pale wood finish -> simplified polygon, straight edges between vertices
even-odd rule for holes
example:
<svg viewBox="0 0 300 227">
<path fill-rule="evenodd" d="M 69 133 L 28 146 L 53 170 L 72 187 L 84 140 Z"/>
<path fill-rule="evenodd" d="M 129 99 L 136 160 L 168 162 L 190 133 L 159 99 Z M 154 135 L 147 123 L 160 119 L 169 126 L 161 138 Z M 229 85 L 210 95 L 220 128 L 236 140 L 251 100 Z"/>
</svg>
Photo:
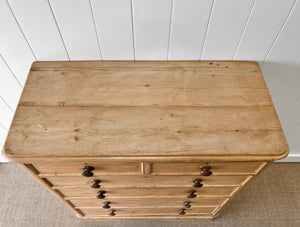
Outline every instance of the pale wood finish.
<svg viewBox="0 0 300 227">
<path fill-rule="evenodd" d="M 200 175 L 201 172 L 200 167 L 203 166 L 211 166 L 213 175 L 245 175 L 254 174 L 258 173 L 263 166 L 266 165 L 266 162 L 232 162 L 208 163 L 210 162 L 204 163 L 196 163 L 191 162 L 187 163 L 152 163 L 152 175 Z"/>
<path fill-rule="evenodd" d="M 129 219 L 196 220 L 203 220 L 215 218 L 220 211 L 251 178 L 256 175 L 271 161 L 285 157 L 289 150 L 286 140 L 259 66 L 257 62 L 210 61 L 166 62 L 104 62 L 35 62 L 32 66 L 4 148 L 5 152 L 9 159 L 20 163 L 26 170 L 74 211 L 83 220 L 125 220 Z M 81 176 L 82 166 L 94 166 L 93 177 Z M 212 176 L 201 176 L 201 165 L 211 166 Z M 180 215 L 178 210 L 183 208 L 183 201 L 191 201 L 192 207 L 185 210 L 186 215 Z M 109 210 L 102 208 L 104 200 L 110 202 L 111 209 L 115 209 L 115 216 L 109 216 Z M 92 180 L 102 180 L 98 188 L 90 188 Z M 105 199 L 96 199 L 99 190 L 105 191 Z M 197 198 L 188 198 L 191 190 L 195 190 L 194 194 Z"/>
<path fill-rule="evenodd" d="M 250 175 L 222 176 L 211 176 L 207 177 L 195 176 L 151 176 L 147 177 L 141 176 L 111 176 L 87 177 L 77 176 L 50 176 L 46 178 L 55 186 L 68 185 L 84 185 L 89 186 L 92 179 L 99 179 L 102 181 L 101 184 L 102 187 L 110 188 L 121 187 L 192 187 L 194 179 L 201 178 L 203 179 L 202 183 L 207 186 L 241 186 L 245 184 L 251 177 Z"/>
<path fill-rule="evenodd" d="M 6 149 L 12 157 L 16 154 L 30 156 L 37 156 L 41 154 L 45 156 L 53 156 L 53 151 L 57 152 L 56 156 L 109 156 L 161 156 L 163 151 L 163 155 L 216 155 L 220 154 L 235 155 L 278 155 L 286 151 L 286 142 L 273 107 L 249 107 L 245 108 L 237 107 L 220 108 L 178 107 L 162 107 L 158 108 L 144 107 L 122 107 L 116 108 L 88 107 L 65 107 L 61 108 L 45 107 L 19 107 L 13 122 L 12 129 L 6 143 Z"/>
<path fill-rule="evenodd" d="M 137 208 L 142 207 L 153 208 L 157 207 L 162 208 L 172 207 L 183 208 L 184 201 L 191 201 L 191 207 L 216 207 L 224 203 L 228 199 L 223 197 L 217 198 L 218 197 L 212 198 L 195 198 L 191 199 L 187 198 L 163 198 L 159 197 L 158 199 L 148 198 L 120 198 L 114 199 L 110 198 L 104 199 L 100 199 L 90 198 L 92 199 L 81 198 L 79 199 L 73 198 L 69 200 L 75 207 L 80 209 L 83 208 L 100 208 L 103 206 L 103 202 L 107 201 L 111 202 L 110 205 L 112 209 L 119 208 Z"/>
<path fill-rule="evenodd" d="M 176 207 L 172 208 L 122 208 L 117 208 L 115 213 L 117 218 L 117 215 L 124 216 L 139 215 L 143 216 L 154 215 L 178 215 L 179 211 L 178 210 L 182 207 L 174 208 Z M 193 208 L 190 208 L 186 210 L 186 215 L 212 214 L 211 213 L 217 208 L 215 207 L 197 207 Z M 80 209 L 84 214 L 88 216 L 91 215 L 99 215 L 99 218 L 101 218 L 101 215 L 106 216 L 108 216 L 109 211 L 101 208 L 93 208 L 89 209 L 85 208 L 84 209 Z"/>
<path fill-rule="evenodd" d="M 102 187 L 102 185 L 100 189 L 93 189 L 86 186 L 76 186 L 71 185 L 67 186 L 53 186 L 52 188 L 60 191 L 64 195 L 66 200 L 75 199 L 76 197 L 89 198 L 94 198 L 98 190 L 105 190 L 107 198 L 143 198 L 152 198 L 175 197 L 179 199 L 187 198 L 187 191 L 195 189 L 192 187 L 171 187 L 135 188 L 110 188 Z M 208 187 L 204 186 L 204 187 L 196 189 L 197 198 L 202 197 L 231 197 L 240 187 L 229 186 L 225 187 Z"/>
<path fill-rule="evenodd" d="M 68 175 L 81 176 L 82 168 L 86 165 L 94 167 L 93 173 L 97 176 L 106 175 L 142 175 L 141 168 L 141 163 L 137 162 L 95 162 L 85 162 L 87 163 L 81 162 L 83 163 L 36 163 L 33 165 L 38 172 L 40 177 L 45 176 L 52 176 L 50 175 L 61 176 Z"/>
</svg>

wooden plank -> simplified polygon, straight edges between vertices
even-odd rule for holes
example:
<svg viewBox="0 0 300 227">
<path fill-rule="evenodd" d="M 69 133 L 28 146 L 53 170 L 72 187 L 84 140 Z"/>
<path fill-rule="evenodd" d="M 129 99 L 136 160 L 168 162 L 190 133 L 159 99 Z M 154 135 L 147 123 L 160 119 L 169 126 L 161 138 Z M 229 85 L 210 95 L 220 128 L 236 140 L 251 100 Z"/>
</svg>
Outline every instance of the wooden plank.
<svg viewBox="0 0 300 227">
<path fill-rule="evenodd" d="M 262 62 L 267 54 L 279 32 L 295 0 L 281 0 L 277 1 L 269 0 L 260 0 L 255 2 L 253 9 L 248 22 L 246 26 L 238 47 L 235 54 L 234 59 L 245 60 L 250 60 L 254 59 L 258 61 Z"/>
<path fill-rule="evenodd" d="M 46 179 L 57 187 L 64 185 L 71 185 L 84 186 L 89 187 L 91 180 L 95 179 L 99 179 L 102 181 L 100 185 L 104 188 L 117 188 L 115 187 L 124 188 L 133 187 L 138 188 L 142 187 L 143 188 L 147 187 L 151 188 L 168 187 L 192 187 L 195 176 L 146 176 L 148 177 L 140 176 L 103 176 L 99 177 L 67 176 L 69 177 L 61 176 L 50 176 Z M 241 186 L 245 184 L 252 176 L 243 175 L 239 176 L 211 176 L 203 178 L 202 184 L 207 187 L 212 186 L 218 186 L 222 187 L 227 186 Z"/>
<path fill-rule="evenodd" d="M 267 162 L 222 162 L 220 163 L 152 163 L 152 175 L 197 175 L 201 175 L 201 171 L 200 166 L 210 166 L 213 175 L 241 175 L 256 174 Z"/>
<path fill-rule="evenodd" d="M 3 35 L 1 33 L 0 40 L 0 53 L 10 67 L 20 83 L 24 86 L 31 63 L 35 60 L 35 58 L 22 33 L 6 1 L 0 1 L 0 30 Z"/>
<path fill-rule="evenodd" d="M 173 6 L 172 21 L 170 35 L 169 47 L 169 51 L 168 60 L 197 60 L 200 58 L 202 47 L 204 40 L 208 21 L 210 14 L 210 10 L 212 6 L 212 0 L 173 0 Z"/>
<path fill-rule="evenodd" d="M 71 60 L 97 60 L 101 59 L 101 55 L 98 42 L 94 24 L 93 19 L 91 8 L 89 0 L 67 0 L 63 1 L 57 0 L 50 0 L 50 4 L 52 8 L 57 22 L 66 46 L 69 55 Z"/>
<path fill-rule="evenodd" d="M 86 68 L 90 69 L 99 68 L 111 68 L 115 69 L 124 68 L 135 68 L 136 70 L 139 68 L 150 68 L 154 67 L 161 68 L 179 67 L 192 68 L 207 68 L 224 70 L 225 69 L 250 70 L 259 71 L 259 63 L 252 61 L 247 62 L 245 61 L 79 61 L 75 62 L 73 61 L 69 62 L 63 61 L 41 61 L 39 62 L 34 62 L 32 66 L 31 70 L 50 70 L 58 68 L 72 68 L 76 69 L 81 68 Z"/>
<path fill-rule="evenodd" d="M 201 58 L 201 60 L 211 59 L 218 60 L 222 60 L 233 59 L 234 54 L 236 46 L 237 46 L 242 33 L 243 29 L 246 24 L 249 15 L 254 2 L 254 0 L 246 0 L 242 1 L 238 0 L 229 0 L 225 1 L 221 0 L 215 0 L 212 12 L 206 37 Z"/>
<path fill-rule="evenodd" d="M 85 166 L 90 166 L 94 167 L 93 172 L 95 176 L 108 175 L 141 175 L 141 162 L 96 162 L 98 163 L 90 162 L 80 163 L 37 163 L 33 166 L 40 172 L 39 176 L 43 175 L 44 176 L 51 174 L 54 175 L 76 175 L 81 176 L 81 172 L 83 172 L 82 168 Z"/>
<path fill-rule="evenodd" d="M 156 198 L 157 196 L 167 198 L 172 197 L 172 198 L 176 197 L 178 200 L 187 198 L 186 196 L 186 192 L 195 188 L 189 187 L 177 187 L 173 188 L 169 187 L 157 188 L 106 188 L 101 186 L 101 190 L 107 191 L 107 198 Z M 84 185 L 85 186 L 74 186 L 54 186 L 53 188 L 60 191 L 65 197 L 65 199 L 70 199 L 75 197 L 94 198 L 97 193 L 98 189 L 93 189 Z M 208 197 L 229 197 L 233 195 L 237 191 L 238 187 L 205 187 L 205 186 L 201 188 L 197 188 L 197 198 Z"/>
<path fill-rule="evenodd" d="M 12 73 L 1 56 L 0 57 L 0 70 L 1 74 L 0 79 L 0 95 L 10 106 L 12 110 L 15 110 L 18 104 L 20 96 L 21 96 L 22 88 L 21 86 Z"/>
<path fill-rule="evenodd" d="M 109 201 L 112 208 L 168 208 L 175 207 L 179 208 L 184 206 L 184 201 L 191 201 L 191 208 L 198 207 L 216 207 L 220 205 L 228 199 L 226 197 L 214 198 L 197 198 L 192 199 L 184 198 L 161 198 L 157 190 L 157 198 L 118 198 L 114 199 L 108 197 L 104 199 L 97 199 L 95 194 L 94 198 L 72 198 L 68 200 L 78 209 L 85 208 L 101 208 L 104 201 Z"/>
<path fill-rule="evenodd" d="M 135 45 L 135 52 L 136 60 L 167 60 L 168 48 L 169 35 L 172 1 L 170 0 L 166 0 L 162 1 L 158 0 L 154 0 L 150 1 L 146 0 L 132 0 L 133 14 L 134 35 Z"/>
<path fill-rule="evenodd" d="M 93 11 L 95 18 L 95 22 L 97 29 L 98 36 L 101 44 L 101 48 L 103 60 L 134 60 L 133 35 L 132 27 L 131 6 L 131 0 L 113 0 L 109 1 L 103 0 L 92 0 L 91 2 Z"/>
<path fill-rule="evenodd" d="M 245 154 L 250 155 L 277 155 L 286 151 L 286 143 L 275 113 L 272 108 L 205 108 L 189 107 L 185 108 L 165 107 L 158 108 L 144 107 L 103 108 L 99 107 L 67 107 L 63 108 L 41 107 L 19 107 L 16 114 L 6 145 L 6 151 L 11 151 L 14 155 L 53 156 L 125 156 L 156 155 L 160 156 L 171 155 L 221 155 L 225 153 L 229 155 Z"/>
<path fill-rule="evenodd" d="M 142 71 L 133 69 L 121 70 L 106 70 L 108 69 L 65 71 L 31 71 L 31 72 L 21 99 L 21 104 L 26 105 L 41 105 L 60 106 L 62 102 L 64 106 L 88 106 L 109 105 L 138 106 L 155 105 L 190 106 L 242 106 L 273 105 L 263 79 L 260 73 L 256 71 L 225 69 L 226 70 L 202 69 L 203 68 L 195 69 L 171 68 L 162 71 L 155 68 L 148 69 Z"/>
<path fill-rule="evenodd" d="M 149 216 L 154 215 L 158 216 L 169 215 L 176 215 L 180 218 L 182 216 L 178 214 L 179 212 L 180 207 L 178 208 L 179 207 L 175 208 L 124 208 L 120 208 L 115 210 L 116 218 L 118 218 L 118 216 L 129 216 L 127 217 L 136 216 Z M 207 215 L 212 213 L 216 208 L 217 207 L 199 207 L 195 208 L 191 208 L 186 210 L 186 216 L 191 215 L 207 214 Z M 87 216 L 91 216 L 95 215 L 99 218 L 103 216 L 108 216 L 109 211 L 102 208 L 94 208 L 90 209 L 84 208 L 86 209 L 79 209 Z M 111 217 L 111 219 L 115 219 L 113 218 Z"/>
<path fill-rule="evenodd" d="M 204 220 L 211 220 L 215 217 L 209 214 L 207 215 L 204 214 L 188 215 L 183 216 L 179 215 L 172 215 L 168 214 L 168 215 L 149 215 L 129 216 L 113 216 L 113 217 L 106 215 L 87 215 L 79 219 L 83 220 L 90 221 L 102 220 L 100 221 L 109 220 L 120 220 L 118 221 L 125 220 L 157 220 L 195 220 L 193 221 L 199 220 L 197 221 Z"/>
<path fill-rule="evenodd" d="M 68 56 L 65 49 L 63 41 L 60 36 L 60 34 L 48 3 L 48 1 L 32 0 L 28 1 L 16 0 L 9 0 L 12 9 L 15 14 L 18 21 L 22 29 L 36 56 L 40 60 L 68 60 Z"/>
</svg>

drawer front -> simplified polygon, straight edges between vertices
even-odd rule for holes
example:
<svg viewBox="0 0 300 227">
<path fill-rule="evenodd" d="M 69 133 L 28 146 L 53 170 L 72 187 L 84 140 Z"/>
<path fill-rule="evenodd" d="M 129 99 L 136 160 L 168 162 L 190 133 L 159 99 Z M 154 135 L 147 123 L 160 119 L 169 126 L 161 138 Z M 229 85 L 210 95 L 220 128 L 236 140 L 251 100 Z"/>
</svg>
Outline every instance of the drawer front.
<svg viewBox="0 0 300 227">
<path fill-rule="evenodd" d="M 180 208 L 116 208 L 114 213 L 116 213 L 114 217 L 123 216 L 135 216 L 139 215 L 143 216 L 150 215 L 171 215 L 182 216 L 178 214 Z M 217 207 L 195 207 L 193 208 L 189 208 L 185 210 L 186 215 L 212 214 Z M 79 209 L 87 216 L 109 216 L 110 211 L 102 208 L 82 208 L 84 209 Z"/>
<path fill-rule="evenodd" d="M 95 169 L 92 171 L 95 176 L 110 175 L 142 175 L 141 167 L 141 163 L 139 162 L 98 162 L 96 163 L 43 163 L 39 163 L 33 164 L 34 168 L 38 171 L 40 176 L 54 175 L 61 176 L 80 176 L 83 171 L 83 166 L 91 166 Z"/>
<path fill-rule="evenodd" d="M 105 199 L 96 199 L 98 198 L 90 199 L 70 199 L 69 201 L 77 208 L 83 208 L 90 207 L 101 208 L 104 202 L 109 202 L 110 207 L 114 209 L 117 208 L 123 208 L 156 207 L 179 207 L 179 208 L 184 206 L 184 202 L 186 201 L 190 202 L 191 207 L 219 206 L 225 202 L 229 198 L 220 197 L 222 198 L 195 198 L 191 199 L 167 198 L 162 198 L 159 197 L 155 198 L 142 198 L 144 199 L 136 198 L 123 198 L 113 199 L 109 198 Z"/>
<path fill-rule="evenodd" d="M 188 163 L 152 163 L 151 168 L 151 174 L 156 175 L 201 175 L 202 171 L 200 168 L 203 166 L 210 166 L 211 168 L 212 175 L 242 175 L 257 174 L 266 164 L 266 162 L 225 162 L 203 163 L 196 163 L 190 162 Z"/>
<path fill-rule="evenodd" d="M 50 176 L 46 178 L 51 184 L 55 186 L 66 185 L 79 185 L 77 186 L 85 185 L 89 187 L 93 179 L 101 180 L 100 186 L 104 188 L 129 187 L 188 187 L 192 187 L 194 179 L 203 179 L 201 183 L 205 186 L 242 186 L 252 177 L 243 175 L 239 176 L 236 176 L 212 176 L 208 177 L 192 176 L 151 176 L 147 177 L 143 176 L 111 176 L 89 177 L 85 177 L 81 176 L 76 177 L 68 176 L 70 177 L 58 176 Z"/>
<path fill-rule="evenodd" d="M 85 186 L 63 186 L 59 187 L 55 187 L 55 189 L 59 190 L 64 196 L 69 197 L 82 197 L 95 198 L 98 190 L 105 190 L 107 198 L 130 198 L 135 197 L 133 198 L 139 197 L 143 198 L 148 197 L 176 197 L 185 198 L 188 191 L 194 189 L 191 187 L 185 187 L 187 188 L 182 187 L 174 188 L 175 187 L 170 188 L 166 187 L 162 188 L 104 188 L 102 187 L 98 189 L 93 189 L 89 187 Z M 208 196 L 229 197 L 231 196 L 240 188 L 236 187 L 232 187 L 207 187 L 197 188 L 197 196 Z"/>
</svg>

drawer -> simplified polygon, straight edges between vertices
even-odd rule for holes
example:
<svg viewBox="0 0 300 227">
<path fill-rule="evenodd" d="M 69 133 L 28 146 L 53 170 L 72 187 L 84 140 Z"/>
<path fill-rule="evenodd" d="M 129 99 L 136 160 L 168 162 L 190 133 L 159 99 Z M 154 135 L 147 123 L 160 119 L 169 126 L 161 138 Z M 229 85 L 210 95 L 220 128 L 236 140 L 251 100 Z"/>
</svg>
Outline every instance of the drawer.
<svg viewBox="0 0 300 227">
<path fill-rule="evenodd" d="M 211 166 L 211 171 L 213 175 L 242 175 L 257 174 L 266 164 L 266 162 L 223 162 L 203 163 L 199 163 L 190 162 L 186 163 L 152 163 L 151 167 L 152 171 L 151 175 L 200 175 L 202 171 L 201 172 L 200 166 Z"/>
<path fill-rule="evenodd" d="M 154 215 L 171 215 L 182 216 L 178 214 L 180 208 L 116 208 L 114 213 L 116 213 L 114 217 L 123 216 L 135 216 L 139 215 L 143 216 Z M 193 208 L 189 208 L 185 210 L 186 214 L 184 215 L 193 215 L 206 214 L 210 214 L 214 212 L 217 208 L 218 207 L 195 207 Z M 101 208 L 85 208 L 83 209 L 79 209 L 87 216 L 109 216 L 109 210 L 108 210 Z"/>
<path fill-rule="evenodd" d="M 61 192 L 64 196 L 69 197 L 84 197 L 95 198 L 98 190 L 105 190 L 107 198 L 128 198 L 135 197 L 133 198 L 139 197 L 143 198 L 148 197 L 173 197 L 186 198 L 186 192 L 194 188 L 190 187 L 183 188 L 185 187 L 165 188 L 167 187 L 159 188 L 104 188 L 102 187 L 98 189 L 93 189 L 89 187 L 85 186 L 61 186 L 59 187 L 55 187 L 55 189 Z M 233 195 L 240 187 L 232 187 L 208 187 L 196 188 L 197 196 L 218 196 L 229 197 Z"/>
<path fill-rule="evenodd" d="M 85 185 L 89 187 L 93 179 L 97 179 L 101 180 L 101 187 L 105 188 L 128 187 L 192 187 L 194 179 L 203 179 L 202 184 L 205 186 L 241 186 L 245 184 L 252 176 L 238 175 L 236 176 L 212 176 L 208 177 L 192 176 L 147 176 L 149 177 L 141 176 L 112 176 L 90 177 L 86 177 L 80 176 L 76 177 L 68 176 L 70 177 L 58 176 L 50 176 L 46 178 L 53 186 L 68 185 Z"/>
<path fill-rule="evenodd" d="M 96 163 L 54 163 L 37 163 L 33 164 L 34 168 L 38 171 L 40 176 L 44 176 L 53 175 L 62 176 L 66 175 L 70 176 L 80 176 L 84 169 L 82 169 L 85 165 L 94 167 L 93 173 L 95 176 L 110 175 L 142 175 L 141 168 L 141 162 L 98 162 Z"/>
<path fill-rule="evenodd" d="M 219 206 L 228 200 L 228 198 L 222 197 L 216 198 L 218 197 L 212 198 L 195 198 L 191 199 L 185 198 L 179 199 L 181 198 L 163 198 L 158 197 L 154 198 L 142 198 L 144 199 L 138 198 L 117 198 L 113 199 L 109 198 L 101 199 L 93 198 L 95 199 L 70 199 L 69 201 L 77 208 L 91 207 L 100 208 L 103 206 L 103 202 L 110 202 L 110 207 L 114 209 L 117 208 L 129 208 L 150 207 L 179 207 L 179 208 L 184 206 L 184 201 L 189 201 L 191 206 L 191 207 L 214 206 Z"/>
</svg>

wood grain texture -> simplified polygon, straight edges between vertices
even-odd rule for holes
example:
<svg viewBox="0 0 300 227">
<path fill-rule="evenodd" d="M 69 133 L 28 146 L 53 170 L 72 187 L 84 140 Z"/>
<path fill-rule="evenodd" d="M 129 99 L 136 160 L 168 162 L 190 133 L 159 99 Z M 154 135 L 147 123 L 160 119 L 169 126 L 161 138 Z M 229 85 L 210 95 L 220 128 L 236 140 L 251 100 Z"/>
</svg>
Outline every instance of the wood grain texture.
<svg viewBox="0 0 300 227">
<path fill-rule="evenodd" d="M 180 212 L 178 211 L 181 207 L 178 208 L 159 208 L 161 209 L 153 208 L 122 208 L 116 209 L 116 219 L 120 216 L 149 216 L 153 215 L 160 216 L 175 215 L 179 217 L 181 216 L 177 214 Z M 109 211 L 101 208 L 94 208 L 90 209 L 84 208 L 86 209 L 79 209 L 87 216 L 92 216 L 96 215 L 98 219 L 103 217 L 101 216 L 105 216 L 109 217 L 108 215 Z M 216 208 L 217 207 L 199 207 L 195 208 L 192 208 L 186 211 L 187 215 L 197 215 L 206 214 L 208 215 L 212 213 Z M 158 219 L 161 217 L 157 217 Z M 139 217 L 142 218 L 144 217 Z M 109 218 L 112 219 L 114 218 Z"/>
<path fill-rule="evenodd" d="M 30 156 L 121 156 L 153 156 L 176 155 L 220 155 L 224 154 L 231 155 L 243 154 L 248 155 L 278 155 L 285 152 L 286 146 L 283 133 L 281 131 L 274 114 L 272 119 L 270 114 L 260 114 L 255 108 L 253 111 L 232 109 L 216 108 L 173 108 L 129 107 L 117 108 L 83 107 L 54 108 L 49 107 L 20 107 L 17 112 L 5 148 L 13 152 L 10 154 Z M 200 119 L 194 123 L 194 118 Z M 244 124 L 246 118 L 249 124 Z M 251 121 L 252 116 L 256 117 Z M 265 121 L 263 126 L 262 121 Z"/>
<path fill-rule="evenodd" d="M 210 166 L 212 171 L 213 175 L 240 175 L 255 174 L 260 171 L 260 170 L 267 162 L 224 162 L 220 163 L 152 163 L 152 175 L 184 175 L 191 174 L 199 176 L 201 172 L 200 167 L 203 166 Z"/>
<path fill-rule="evenodd" d="M 105 190 L 108 198 L 115 198 L 113 199 L 122 198 L 157 198 L 158 196 L 161 198 L 172 198 L 176 197 L 178 199 L 186 199 L 187 191 L 194 189 L 191 187 L 177 187 L 145 188 L 109 188 L 101 187 L 101 190 Z M 59 191 L 64 195 L 67 200 L 76 198 L 80 197 L 87 198 L 95 198 L 96 192 L 100 189 L 95 189 L 89 188 L 85 186 L 53 186 L 53 188 Z M 229 197 L 233 195 L 237 191 L 238 187 L 229 186 L 225 187 L 208 187 L 204 186 L 201 188 L 197 188 L 197 198 L 208 197 Z"/>
<path fill-rule="evenodd" d="M 6 146 L 6 153 L 11 157 L 80 157 L 111 157 L 206 156 L 238 155 L 259 156 L 264 160 L 266 156 L 280 156 L 287 153 L 287 144 L 259 67 L 257 63 L 246 62 L 134 62 L 68 62 L 43 62 L 34 63 L 23 93 Z"/>
<path fill-rule="evenodd" d="M 101 208 L 103 205 L 103 201 L 107 201 L 111 202 L 110 206 L 113 208 L 139 208 L 143 207 L 148 208 L 162 208 L 175 207 L 179 208 L 183 207 L 184 200 L 191 201 L 191 207 L 215 207 L 220 205 L 228 199 L 223 197 L 217 198 L 195 198 L 191 199 L 185 198 L 161 198 L 158 192 L 156 199 L 152 198 L 120 198 L 114 199 L 107 197 L 106 199 L 88 198 L 73 198 L 69 200 L 75 207 L 80 209 L 83 208 Z"/>
<path fill-rule="evenodd" d="M 193 179 L 195 179 L 195 176 L 152 176 L 148 177 L 140 176 L 112 176 L 90 177 L 86 178 L 81 176 L 50 176 L 46 178 L 51 184 L 55 186 L 70 185 L 84 186 L 85 184 L 88 188 L 92 179 L 99 179 L 102 181 L 100 185 L 104 188 L 117 188 L 115 187 L 124 188 L 133 187 L 137 188 L 144 187 L 154 188 L 161 187 L 191 187 L 193 184 Z M 253 176 L 243 175 L 239 175 L 235 176 L 210 176 L 203 179 L 202 184 L 208 187 L 211 186 L 218 186 L 222 187 L 227 186 L 242 186 Z"/>
</svg>

